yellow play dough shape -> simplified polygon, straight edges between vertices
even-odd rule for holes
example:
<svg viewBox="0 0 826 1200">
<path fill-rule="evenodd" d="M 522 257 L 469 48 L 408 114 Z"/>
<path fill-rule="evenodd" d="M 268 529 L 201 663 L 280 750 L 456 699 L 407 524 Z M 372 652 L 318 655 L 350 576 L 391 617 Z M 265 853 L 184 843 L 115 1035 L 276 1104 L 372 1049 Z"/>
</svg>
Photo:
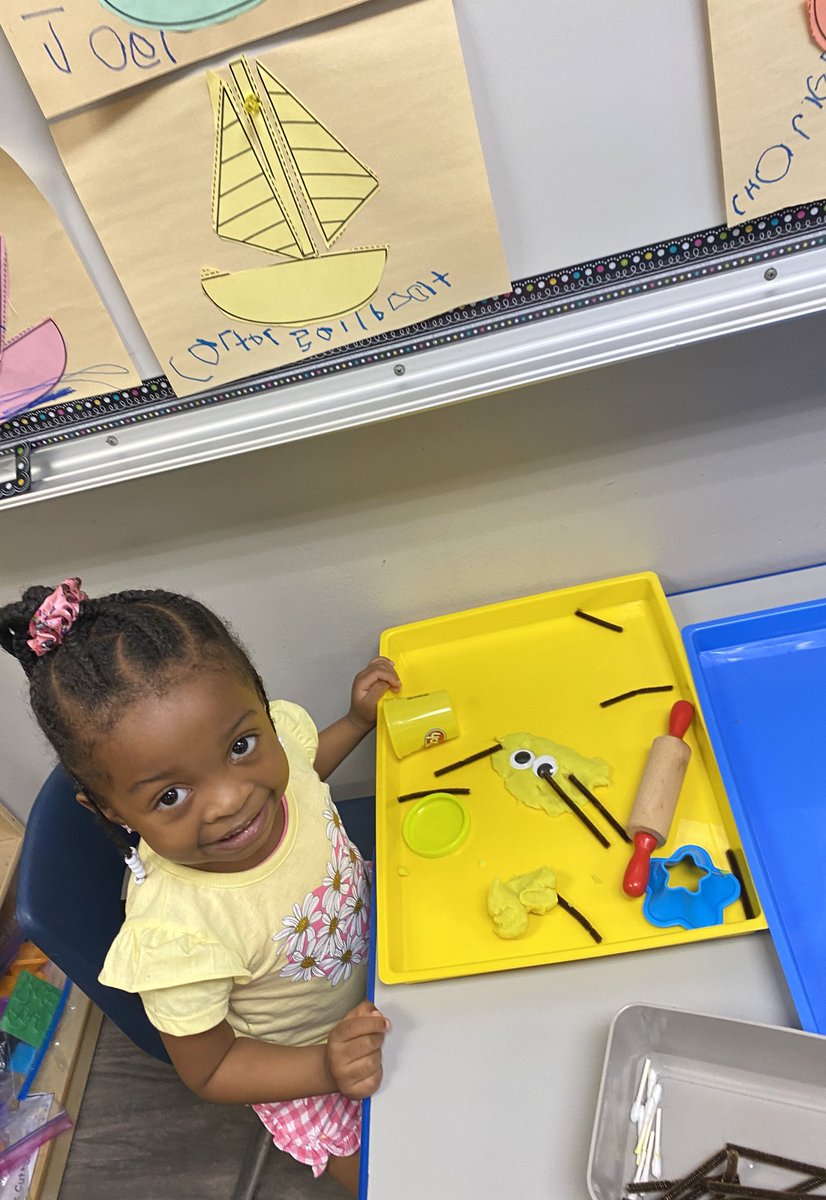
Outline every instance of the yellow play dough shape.
<svg viewBox="0 0 826 1200">
<path fill-rule="evenodd" d="M 492 918 L 495 932 L 503 939 L 512 939 L 520 937 L 526 932 L 528 925 L 528 914 L 518 897 L 506 883 L 497 878 L 492 881 L 489 889 L 487 901 L 488 911 Z"/>
<path fill-rule="evenodd" d="M 503 780 L 508 791 L 519 801 L 529 807 L 541 809 L 553 817 L 570 811 L 545 780 L 536 775 L 532 768 L 520 769 L 512 765 L 511 756 L 519 749 L 529 750 L 536 758 L 550 755 L 557 763 L 556 780 L 580 805 L 587 803 L 566 779 L 572 773 L 589 789 L 608 784 L 610 780 L 610 767 L 603 759 L 586 757 L 570 748 L 543 737 L 524 732 L 516 732 L 498 738 L 503 748 L 491 756 L 491 763 Z"/>
<path fill-rule="evenodd" d="M 489 888 L 487 902 L 488 911 L 493 921 L 494 930 L 502 939 L 514 939 L 522 936 L 528 929 L 528 912 L 543 915 L 548 912 L 557 904 L 556 877 L 553 871 L 543 866 L 527 874 L 516 876 L 505 882 L 498 878 L 494 879 Z"/>
<path fill-rule="evenodd" d="M 543 866 L 527 874 L 510 879 L 508 885 L 517 895 L 523 906 L 531 913 L 543 915 L 549 911 L 557 904 L 556 875 L 551 869 Z"/>
</svg>

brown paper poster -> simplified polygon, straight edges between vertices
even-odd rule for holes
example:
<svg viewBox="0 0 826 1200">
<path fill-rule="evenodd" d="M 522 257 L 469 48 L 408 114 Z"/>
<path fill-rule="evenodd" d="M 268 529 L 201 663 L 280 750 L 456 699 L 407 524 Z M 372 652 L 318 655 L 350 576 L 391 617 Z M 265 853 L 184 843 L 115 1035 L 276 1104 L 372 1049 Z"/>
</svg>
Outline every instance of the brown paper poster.
<svg viewBox="0 0 826 1200">
<path fill-rule="evenodd" d="M 719 127 L 721 140 L 727 223 L 733 227 L 788 206 L 808 203 L 826 196 L 826 54 L 816 43 L 804 0 L 708 0 Z"/>
<path fill-rule="evenodd" d="M 409 4 L 359 10 L 350 23 L 322 30 L 259 55 L 234 56 L 214 71 L 194 71 L 188 76 L 57 123 L 53 131 L 67 168 L 156 354 L 180 396 L 202 391 L 408 325 L 508 289 L 509 277 L 497 228 L 450 0 L 418 0 Z"/>
<path fill-rule="evenodd" d="M 14 160 L 0 150 L 0 423 L 60 397 L 71 403 L 140 383 L 118 334 L 78 256 L 49 204 Z"/>
<path fill-rule="evenodd" d="M 60 0 L 56 3 L 39 3 L 34 0 L 1 0 L 0 22 L 46 117 L 56 116 L 217 54 L 353 6 L 364 0 Z"/>
</svg>

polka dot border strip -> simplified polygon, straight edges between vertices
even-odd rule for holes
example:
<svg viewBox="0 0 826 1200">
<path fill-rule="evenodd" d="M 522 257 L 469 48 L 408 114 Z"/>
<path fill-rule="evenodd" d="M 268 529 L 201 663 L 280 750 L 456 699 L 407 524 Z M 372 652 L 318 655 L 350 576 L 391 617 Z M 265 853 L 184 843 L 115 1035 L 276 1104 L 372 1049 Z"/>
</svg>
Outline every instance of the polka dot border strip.
<svg viewBox="0 0 826 1200">
<path fill-rule="evenodd" d="M 0 449 L 0 499 L 3 499 L 26 494 L 30 489 L 31 481 L 30 447 L 24 443 L 14 446 L 4 451 Z M 6 457 L 11 456 L 11 478 L 3 478 Z"/>
<path fill-rule="evenodd" d="M 222 390 L 178 399 L 165 375 L 145 381 L 137 387 L 80 400 L 50 404 L 0 423 L 0 447 L 25 443 L 26 469 L 0 488 L 0 500 L 27 491 L 30 485 L 28 454 L 35 449 L 221 403 L 502 330 L 526 322 L 542 320 L 786 256 L 826 244 L 826 200 L 802 206 L 795 206 L 732 228 L 720 226 L 558 270 L 545 272 L 514 282 L 510 292 L 471 304 L 407 328 L 379 335 L 231 385 Z"/>
</svg>

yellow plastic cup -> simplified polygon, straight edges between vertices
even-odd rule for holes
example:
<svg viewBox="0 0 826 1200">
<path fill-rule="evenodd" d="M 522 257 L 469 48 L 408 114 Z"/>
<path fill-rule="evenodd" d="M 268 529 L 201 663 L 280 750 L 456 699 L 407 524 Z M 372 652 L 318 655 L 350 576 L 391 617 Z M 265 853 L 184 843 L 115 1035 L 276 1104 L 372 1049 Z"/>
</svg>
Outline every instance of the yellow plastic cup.
<svg viewBox="0 0 826 1200">
<path fill-rule="evenodd" d="M 403 758 L 421 749 L 441 744 L 458 736 L 459 727 L 448 693 L 443 691 L 407 697 L 390 697 L 383 701 L 383 711 L 390 740 L 397 758 Z"/>
</svg>

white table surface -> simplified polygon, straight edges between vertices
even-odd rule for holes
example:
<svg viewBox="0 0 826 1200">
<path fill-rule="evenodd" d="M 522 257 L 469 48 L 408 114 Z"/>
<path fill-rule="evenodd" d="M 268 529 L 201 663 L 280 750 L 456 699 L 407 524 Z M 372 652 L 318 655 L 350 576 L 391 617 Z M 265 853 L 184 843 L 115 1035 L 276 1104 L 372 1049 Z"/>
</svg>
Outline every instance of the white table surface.
<svg viewBox="0 0 826 1200">
<path fill-rule="evenodd" d="M 768 932 L 576 963 L 532 968 L 422 984 L 386 986 L 376 981 L 376 1003 L 394 1024 L 384 1050 L 385 1080 L 372 1102 L 368 1200 L 549 1200 L 588 1200 L 586 1168 L 600 1076 L 610 1022 L 620 1007 L 640 1002 L 799 1028 L 793 1004 Z M 826 597 L 826 565 L 669 597 L 678 625 Z"/>
</svg>

